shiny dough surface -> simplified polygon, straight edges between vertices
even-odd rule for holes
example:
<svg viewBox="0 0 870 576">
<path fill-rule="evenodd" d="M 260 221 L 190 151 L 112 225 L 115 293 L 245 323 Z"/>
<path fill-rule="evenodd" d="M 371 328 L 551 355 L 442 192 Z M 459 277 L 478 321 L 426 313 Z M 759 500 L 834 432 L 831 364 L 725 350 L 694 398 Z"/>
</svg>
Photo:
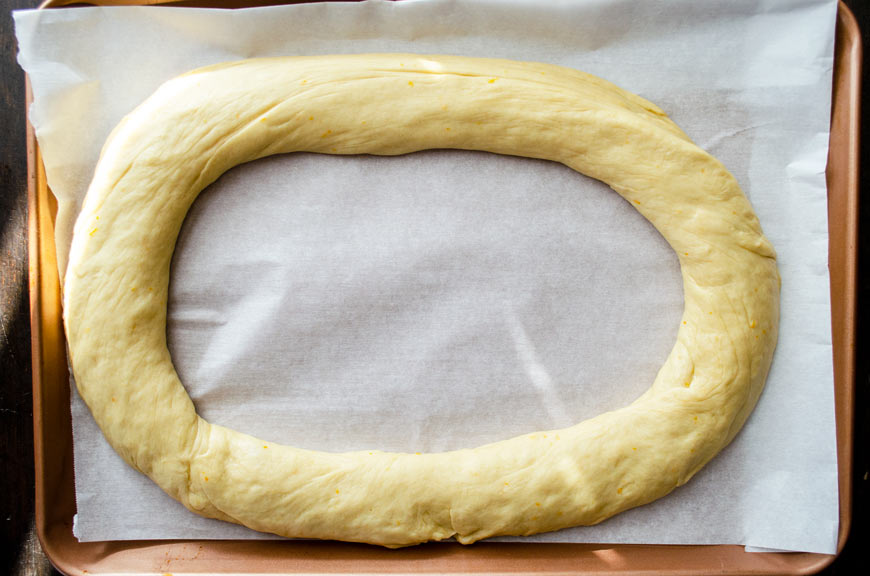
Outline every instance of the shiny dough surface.
<svg viewBox="0 0 870 576">
<path fill-rule="evenodd" d="M 465 57 L 378 54 L 247 60 L 202 68 L 167 82 L 119 124 L 107 140 L 75 228 L 64 288 L 64 313 L 71 363 L 78 388 L 110 444 L 126 461 L 195 513 L 286 536 L 356 541 L 395 547 L 454 537 L 464 544 L 495 535 L 524 535 L 599 522 L 621 511 L 656 500 L 683 484 L 734 438 L 753 408 L 763 388 L 776 343 L 779 311 L 779 281 L 774 251 L 734 177 L 714 158 L 699 148 L 655 105 L 594 76 L 552 65 Z M 379 452 L 325 453 L 283 446 L 210 423 L 199 417 L 172 364 L 166 341 L 166 311 L 171 259 L 182 223 L 197 194 L 232 166 L 273 154 L 303 151 L 339 154 L 398 155 L 431 148 L 478 150 L 557 161 L 611 186 L 656 227 L 680 258 L 685 306 L 675 345 L 649 390 L 628 406 L 559 430 L 539 431 L 476 448 L 427 455 Z"/>
</svg>

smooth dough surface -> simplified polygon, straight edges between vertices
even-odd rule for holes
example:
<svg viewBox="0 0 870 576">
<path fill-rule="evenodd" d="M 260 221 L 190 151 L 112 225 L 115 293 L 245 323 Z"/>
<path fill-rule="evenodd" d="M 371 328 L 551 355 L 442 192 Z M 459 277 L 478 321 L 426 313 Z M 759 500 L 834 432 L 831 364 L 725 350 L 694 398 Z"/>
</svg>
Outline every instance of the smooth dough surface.
<svg viewBox="0 0 870 576">
<path fill-rule="evenodd" d="M 193 512 L 285 536 L 346 540 L 396 547 L 455 536 L 463 544 L 496 535 L 524 535 L 593 523 L 656 499 L 686 482 L 737 434 L 761 393 L 777 341 L 779 284 L 774 251 L 734 177 L 718 161 L 695 145 L 658 107 L 599 78 L 554 65 L 459 57 L 388 54 L 250 60 L 208 67 L 171 80 L 121 122 L 108 139 L 76 225 L 64 290 L 65 322 L 71 362 L 79 391 L 116 452 Z M 681 264 L 685 306 L 675 345 L 649 390 L 630 405 L 564 429 L 533 433 L 472 449 L 423 455 L 379 452 L 325 453 L 278 445 L 200 419 L 173 367 L 166 341 L 166 310 L 171 257 L 183 219 L 199 192 L 233 166 L 272 154 L 300 151 L 342 154 L 398 155 L 430 148 L 468 149 L 553 160 L 608 184 L 650 220 L 676 252 Z"/>
</svg>

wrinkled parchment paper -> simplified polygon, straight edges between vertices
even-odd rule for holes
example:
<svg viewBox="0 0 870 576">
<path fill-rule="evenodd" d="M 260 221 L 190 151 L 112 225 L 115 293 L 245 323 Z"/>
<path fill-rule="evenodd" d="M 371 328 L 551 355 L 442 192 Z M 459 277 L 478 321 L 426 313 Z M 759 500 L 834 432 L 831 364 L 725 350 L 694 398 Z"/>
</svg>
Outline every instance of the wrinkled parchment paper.
<svg viewBox="0 0 870 576">
<path fill-rule="evenodd" d="M 176 368 L 206 419 L 275 441 L 331 452 L 376 447 L 383 450 L 438 451 L 480 444 L 539 429 L 562 427 L 631 402 L 649 386 L 674 341 L 683 303 L 677 259 L 650 225 L 608 188 L 553 163 L 458 151 L 431 151 L 400 158 L 330 157 L 303 154 L 271 158 L 232 170 L 198 199 L 183 229 L 174 262 L 168 335 Z M 200 65 L 257 56 L 362 52 L 448 53 L 551 62 L 595 73 L 657 103 L 700 145 L 722 160 L 746 190 L 779 254 L 783 282 L 781 337 L 766 392 L 738 439 L 689 483 L 668 497 L 595 526 L 539 535 L 528 540 L 628 543 L 720 543 L 830 553 L 835 552 L 838 512 L 828 281 L 825 171 L 836 2 L 830 1 L 533 2 L 432 0 L 419 2 L 305 5 L 231 12 L 168 8 L 80 9 L 15 13 L 22 65 L 30 75 L 36 100 L 32 112 L 51 187 L 61 200 L 58 252 L 65 255 L 76 206 L 86 190 L 102 143 L 111 128 L 163 81 Z M 73 401 L 78 537 L 83 540 L 170 538 L 258 538 L 264 535 L 189 513 L 114 455 L 77 395 Z"/>
</svg>

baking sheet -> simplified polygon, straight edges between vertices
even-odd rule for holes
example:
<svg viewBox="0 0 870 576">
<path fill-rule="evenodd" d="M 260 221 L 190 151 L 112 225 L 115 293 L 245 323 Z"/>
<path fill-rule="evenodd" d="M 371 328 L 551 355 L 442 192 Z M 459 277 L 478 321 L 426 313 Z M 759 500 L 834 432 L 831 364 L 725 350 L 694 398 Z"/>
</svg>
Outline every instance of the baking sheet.
<svg viewBox="0 0 870 576">
<path fill-rule="evenodd" d="M 647 387 L 672 343 L 682 304 L 676 262 L 654 230 L 605 187 L 552 164 L 480 154 L 438 151 L 396 159 L 334 158 L 300 155 L 270 159 L 232 171 L 198 201 L 183 233 L 174 265 L 169 331 L 173 358 L 200 411 L 209 419 L 273 440 L 332 451 L 366 447 L 419 451 L 472 445 L 535 429 L 561 426 L 630 401 Z M 438 52 L 548 61 L 588 70 L 658 102 L 701 145 L 724 161 L 750 196 L 780 255 L 783 290 L 782 336 L 766 393 L 742 435 L 692 482 L 665 499 L 602 524 L 536 537 L 553 541 L 676 543 L 730 543 L 831 553 L 836 547 L 837 509 L 827 281 L 824 171 L 830 100 L 834 2 L 734 4 L 645 3 L 639 6 L 602 2 L 542 6 L 521 2 L 436 2 L 392 4 L 374 2 L 229 12 L 164 9 L 100 9 L 16 14 L 22 64 L 31 76 L 36 102 L 32 115 L 53 190 L 62 196 L 82 194 L 104 137 L 118 119 L 165 79 L 197 65 L 257 55 L 383 51 Z M 261 537 L 245 529 L 193 517 L 115 457 L 78 400 L 74 401 L 79 536 L 85 540 L 191 537 Z"/>
</svg>

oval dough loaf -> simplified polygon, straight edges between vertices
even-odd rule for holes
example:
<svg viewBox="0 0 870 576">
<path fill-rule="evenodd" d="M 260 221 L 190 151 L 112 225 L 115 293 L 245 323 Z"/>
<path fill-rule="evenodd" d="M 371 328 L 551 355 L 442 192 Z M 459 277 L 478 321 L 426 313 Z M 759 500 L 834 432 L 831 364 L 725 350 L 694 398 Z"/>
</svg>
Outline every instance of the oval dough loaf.
<svg viewBox="0 0 870 576">
<path fill-rule="evenodd" d="M 359 55 L 248 60 L 200 69 L 170 81 L 122 121 L 108 139 L 76 225 L 64 291 L 66 329 L 76 385 L 110 443 L 125 460 L 194 512 L 286 536 L 367 542 L 395 547 L 454 537 L 465 544 L 494 535 L 524 535 L 597 522 L 660 497 L 686 482 L 736 435 L 761 394 L 777 338 L 779 285 L 774 252 L 734 177 L 714 158 L 700 149 L 654 105 L 594 76 L 552 65 L 444 56 Z M 272 154 L 302 151 L 342 154 L 398 155 L 430 148 L 468 149 L 553 160 L 608 184 L 652 222 L 680 257 L 686 305 L 675 346 L 648 392 L 630 405 L 561 430 L 539 432 L 472 449 L 424 455 L 377 452 L 319 453 L 271 443 L 201 420 L 175 372 L 166 343 L 166 309 L 171 256 L 184 217 L 199 192 L 233 166 Z"/>
</svg>

